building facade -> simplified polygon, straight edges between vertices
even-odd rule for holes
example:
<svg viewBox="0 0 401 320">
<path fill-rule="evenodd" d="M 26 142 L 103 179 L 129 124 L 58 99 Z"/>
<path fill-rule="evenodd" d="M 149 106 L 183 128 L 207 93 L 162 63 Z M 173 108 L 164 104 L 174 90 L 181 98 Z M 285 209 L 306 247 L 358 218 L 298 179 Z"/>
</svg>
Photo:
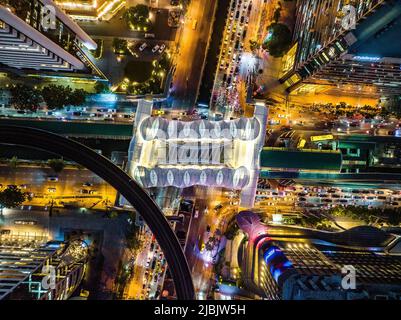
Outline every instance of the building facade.
<svg viewBox="0 0 401 320">
<path fill-rule="evenodd" d="M 32 74 L 45 73 L 70 76 L 80 76 L 98 79 L 105 78 L 101 71 L 94 65 L 87 54 L 87 51 L 96 49 L 97 45 L 69 16 L 62 11 L 50 0 L 10 0 L 0 6 L 0 68 L 6 71 L 22 74 Z"/>
<path fill-rule="evenodd" d="M 242 211 L 237 215 L 236 220 L 239 226 L 248 236 L 248 241 L 243 256 L 242 269 L 246 286 L 257 294 L 269 300 L 348 300 L 371 299 L 390 299 L 399 300 L 401 296 L 401 269 L 400 240 L 397 235 L 369 226 L 356 227 L 342 232 L 328 232 L 296 227 L 266 225 L 261 222 L 258 215 L 250 211 Z"/>
<path fill-rule="evenodd" d="M 380 97 L 401 94 L 401 50 L 398 39 L 401 28 L 401 1 L 397 0 L 391 2 L 379 0 L 368 1 L 358 0 L 351 1 L 337 0 L 302 0 L 297 2 L 296 14 L 297 18 L 293 38 L 293 46 L 284 58 L 282 74 L 280 81 L 285 84 L 288 91 L 295 93 L 316 93 L 328 91 L 332 93 L 345 93 Z"/>
</svg>

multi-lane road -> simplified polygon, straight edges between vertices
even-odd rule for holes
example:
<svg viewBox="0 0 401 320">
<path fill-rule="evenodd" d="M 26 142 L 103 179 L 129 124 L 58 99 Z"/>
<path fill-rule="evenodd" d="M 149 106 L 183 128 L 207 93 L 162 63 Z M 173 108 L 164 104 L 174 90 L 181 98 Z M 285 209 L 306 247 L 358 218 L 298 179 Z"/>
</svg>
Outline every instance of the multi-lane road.
<svg viewBox="0 0 401 320">
<path fill-rule="evenodd" d="M 237 207 L 229 205 L 229 197 L 220 190 L 214 189 L 206 189 L 202 187 L 196 187 L 192 195 L 185 196 L 194 200 L 195 204 L 194 217 L 193 215 L 189 229 L 185 252 L 192 275 L 195 288 L 198 299 L 206 299 L 208 295 L 215 276 L 213 269 L 214 258 L 213 255 L 216 255 L 216 250 L 207 250 L 204 245 L 210 237 L 214 237 L 220 233 L 224 233 L 227 224 L 237 211 Z M 215 211 L 215 207 L 221 204 L 221 208 Z"/>
<path fill-rule="evenodd" d="M 188 109 L 194 106 L 199 88 L 206 56 L 206 53 L 211 32 L 212 32 L 212 23 L 217 1 L 203 0 L 191 0 L 184 20 L 184 24 L 179 35 L 178 44 L 179 42 L 178 53 L 175 59 L 176 67 L 170 90 L 170 97 L 174 99 L 172 105 L 174 109 Z"/>
<path fill-rule="evenodd" d="M 16 185 L 22 188 L 23 191 L 32 193 L 32 200 L 27 201 L 25 205 L 44 206 L 49 206 L 53 201 L 53 205 L 59 206 L 71 204 L 77 207 L 103 209 L 108 205 L 112 205 L 115 201 L 117 192 L 110 185 L 87 169 L 79 169 L 75 166 L 68 166 L 61 172 L 56 175 L 52 169 L 37 165 L 31 164 L 28 166 L 19 165 L 15 168 L 11 168 L 7 163 L 0 166 L 0 182 L 2 189 L 10 185 Z"/>
</svg>

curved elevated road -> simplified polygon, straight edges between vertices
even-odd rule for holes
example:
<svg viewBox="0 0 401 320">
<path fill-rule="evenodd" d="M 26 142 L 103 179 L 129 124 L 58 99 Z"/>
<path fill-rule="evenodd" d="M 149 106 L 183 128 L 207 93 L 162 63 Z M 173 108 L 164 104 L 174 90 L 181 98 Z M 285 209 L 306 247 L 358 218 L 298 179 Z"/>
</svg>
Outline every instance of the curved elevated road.
<svg viewBox="0 0 401 320">
<path fill-rule="evenodd" d="M 148 195 L 132 178 L 106 158 L 98 154 L 84 145 L 52 133 L 46 131 L 25 127 L 18 126 L 0 125 L 0 144 L 8 144 L 32 147 L 52 152 L 74 161 L 84 166 L 103 179 L 121 193 L 133 206 L 141 215 L 155 236 L 160 246 L 164 253 L 172 275 L 174 282 L 178 299 L 185 300 L 195 299 L 195 294 L 190 271 L 185 257 L 177 238 L 165 217 L 159 208 Z"/>
</svg>

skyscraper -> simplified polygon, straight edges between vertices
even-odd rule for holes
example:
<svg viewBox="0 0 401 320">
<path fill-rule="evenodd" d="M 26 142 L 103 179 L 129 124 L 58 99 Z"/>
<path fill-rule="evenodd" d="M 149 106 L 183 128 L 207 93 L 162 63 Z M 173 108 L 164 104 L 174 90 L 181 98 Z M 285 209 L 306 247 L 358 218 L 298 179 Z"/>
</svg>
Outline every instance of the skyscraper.
<svg viewBox="0 0 401 320">
<path fill-rule="evenodd" d="M 63 12 L 50 0 L 5 0 L 0 6 L 0 69 L 21 74 L 34 73 L 39 71 L 43 73 L 55 73 L 65 75 L 80 75 L 88 77 L 100 78 L 104 77 L 88 57 L 84 50 L 95 50 L 97 45 L 70 17 Z"/>
<path fill-rule="evenodd" d="M 315 0 L 300 0 L 297 4 L 296 21 L 293 38 L 293 46 L 284 58 L 281 80 L 290 92 L 298 91 L 313 92 L 327 91 L 378 96 L 389 96 L 401 93 L 401 48 L 397 39 L 401 28 L 401 0 L 387 1 L 375 0 L 371 1 Z"/>
</svg>

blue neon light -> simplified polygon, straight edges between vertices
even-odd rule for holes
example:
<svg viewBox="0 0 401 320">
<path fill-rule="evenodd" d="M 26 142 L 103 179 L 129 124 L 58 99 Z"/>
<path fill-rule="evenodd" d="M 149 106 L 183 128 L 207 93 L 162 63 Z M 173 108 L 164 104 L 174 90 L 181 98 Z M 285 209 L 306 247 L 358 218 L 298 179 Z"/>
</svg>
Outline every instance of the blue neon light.
<svg viewBox="0 0 401 320">
<path fill-rule="evenodd" d="M 381 57 L 377 57 L 363 56 L 354 56 L 353 59 L 359 61 L 367 61 L 376 62 L 381 60 Z"/>
</svg>

